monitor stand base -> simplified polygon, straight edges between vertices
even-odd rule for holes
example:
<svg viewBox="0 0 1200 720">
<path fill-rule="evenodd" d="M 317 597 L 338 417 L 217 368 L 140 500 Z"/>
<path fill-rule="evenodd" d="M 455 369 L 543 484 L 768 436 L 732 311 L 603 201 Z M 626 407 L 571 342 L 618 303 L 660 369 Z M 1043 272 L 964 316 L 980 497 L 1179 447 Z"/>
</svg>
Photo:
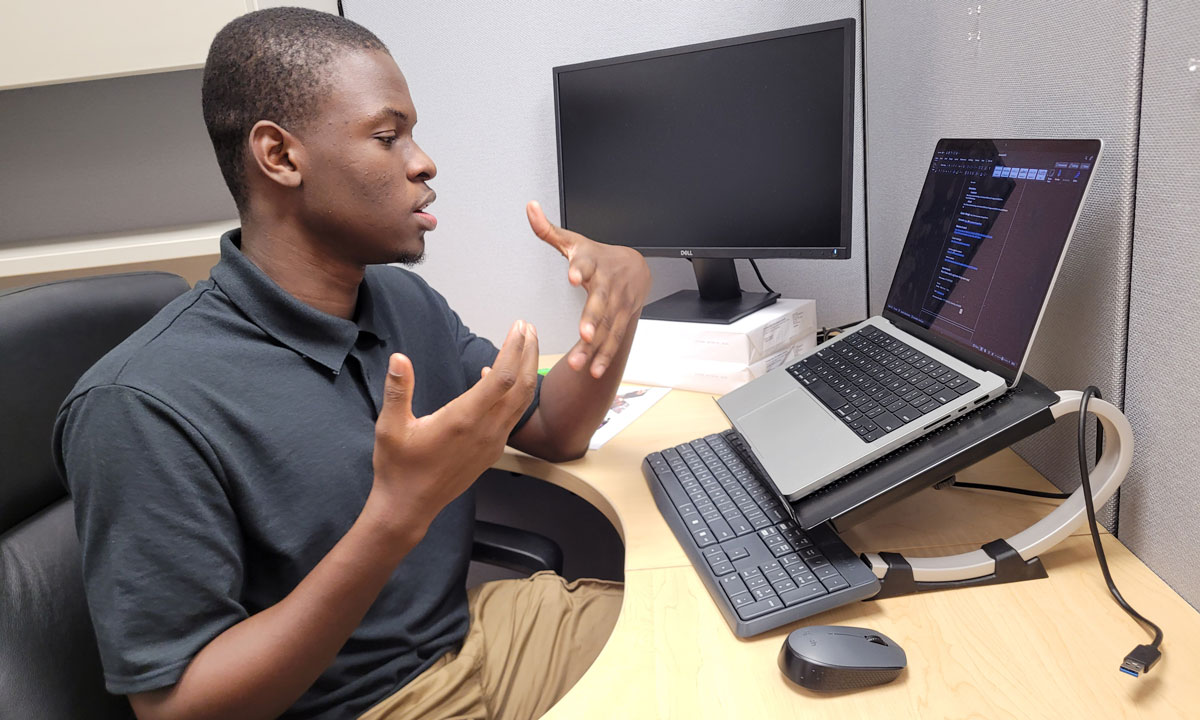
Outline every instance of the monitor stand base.
<svg viewBox="0 0 1200 720">
<path fill-rule="evenodd" d="M 743 293 L 733 298 L 714 300 L 703 299 L 698 291 L 685 290 L 674 293 L 659 300 L 648 304 L 643 309 L 640 319 L 719 324 L 729 324 L 773 303 L 780 297 L 780 293 Z"/>
</svg>

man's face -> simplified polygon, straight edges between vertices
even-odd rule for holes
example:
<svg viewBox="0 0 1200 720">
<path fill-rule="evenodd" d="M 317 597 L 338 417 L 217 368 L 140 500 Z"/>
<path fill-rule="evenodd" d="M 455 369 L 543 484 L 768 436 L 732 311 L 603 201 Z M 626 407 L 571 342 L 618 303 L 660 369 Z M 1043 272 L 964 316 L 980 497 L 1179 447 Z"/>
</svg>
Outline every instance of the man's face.
<svg viewBox="0 0 1200 720">
<path fill-rule="evenodd" d="M 436 196 L 426 183 L 436 175 L 435 163 L 416 145 L 411 132 L 418 118 L 404 77 L 391 56 L 380 51 L 347 52 L 332 62 L 332 93 L 320 103 L 315 116 L 298 132 L 308 158 L 301 185 L 303 204 L 301 210 L 305 224 L 335 252 L 350 262 L 364 265 L 394 262 L 417 263 L 424 253 L 424 233 L 435 228 L 437 219 L 422 211 Z"/>
</svg>

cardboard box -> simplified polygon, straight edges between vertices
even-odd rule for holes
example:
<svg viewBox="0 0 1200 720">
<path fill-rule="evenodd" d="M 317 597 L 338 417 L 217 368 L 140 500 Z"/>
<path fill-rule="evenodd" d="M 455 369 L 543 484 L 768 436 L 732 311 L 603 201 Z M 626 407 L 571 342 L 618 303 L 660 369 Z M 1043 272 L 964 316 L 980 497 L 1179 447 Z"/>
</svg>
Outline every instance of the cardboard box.
<svg viewBox="0 0 1200 720">
<path fill-rule="evenodd" d="M 716 394 L 724 394 L 775 368 L 788 364 L 816 347 L 816 333 L 815 328 L 792 345 L 761 360 L 751 363 L 723 362 L 703 359 L 673 358 L 669 360 L 650 358 L 643 355 L 636 363 L 632 354 L 622 379 L 629 383 L 670 387 Z"/>
<path fill-rule="evenodd" d="M 736 364 L 744 366 L 759 362 L 792 346 L 800 340 L 816 331 L 815 301 L 810 299 L 780 299 L 775 303 L 731 324 L 722 324 L 645 320 L 639 321 L 630 356 L 630 362 L 642 365 L 661 362 L 701 360 Z"/>
</svg>

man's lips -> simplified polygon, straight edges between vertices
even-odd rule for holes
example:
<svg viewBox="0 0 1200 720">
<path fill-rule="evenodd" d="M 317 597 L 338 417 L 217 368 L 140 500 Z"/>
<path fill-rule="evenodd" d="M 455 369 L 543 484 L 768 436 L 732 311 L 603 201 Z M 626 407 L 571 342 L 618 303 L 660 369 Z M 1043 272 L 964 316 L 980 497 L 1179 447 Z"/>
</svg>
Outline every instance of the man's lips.
<svg viewBox="0 0 1200 720">
<path fill-rule="evenodd" d="M 435 201 L 437 195 L 431 191 L 429 195 L 417 206 L 413 213 L 418 217 L 418 221 L 425 229 L 430 231 L 435 229 L 437 224 L 437 219 L 433 215 L 426 211 L 427 207 Z"/>
<path fill-rule="evenodd" d="M 436 217 L 429 213 L 423 211 L 419 211 L 414 213 L 417 218 L 419 224 L 422 225 L 425 230 L 430 231 L 434 230 L 437 225 L 437 221 Z"/>
</svg>

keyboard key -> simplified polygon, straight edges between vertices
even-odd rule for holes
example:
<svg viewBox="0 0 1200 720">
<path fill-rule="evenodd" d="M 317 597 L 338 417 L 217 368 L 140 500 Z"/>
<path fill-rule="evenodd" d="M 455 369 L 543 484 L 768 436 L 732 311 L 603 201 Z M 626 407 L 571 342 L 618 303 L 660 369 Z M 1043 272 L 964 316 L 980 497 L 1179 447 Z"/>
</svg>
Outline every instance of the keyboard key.
<svg viewBox="0 0 1200 720">
<path fill-rule="evenodd" d="M 846 403 L 837 392 L 823 381 L 818 381 L 806 386 L 806 389 L 819 399 L 821 402 L 834 411 Z"/>
<path fill-rule="evenodd" d="M 765 510 L 767 517 L 772 519 L 776 523 L 791 517 L 776 504 L 774 507 Z"/>
<path fill-rule="evenodd" d="M 785 567 L 791 566 L 802 562 L 797 552 L 780 557 L 780 564 Z"/>
<path fill-rule="evenodd" d="M 754 603 L 756 600 L 749 592 L 745 592 L 738 595 L 729 597 L 735 609 Z"/>
<path fill-rule="evenodd" d="M 774 524 L 771 519 L 770 519 L 760 512 L 757 516 L 752 516 L 748 515 L 748 519 L 754 528 L 759 529 L 769 527 Z"/>
<path fill-rule="evenodd" d="M 809 570 L 805 569 L 805 570 L 791 574 L 793 581 L 797 583 L 798 586 L 802 586 L 806 584 L 818 582 L 816 576 Z"/>
<path fill-rule="evenodd" d="M 819 583 L 813 582 L 806 585 L 800 585 L 795 589 L 780 594 L 780 598 L 786 606 L 793 606 L 806 600 L 826 594 L 826 589 Z"/>
<path fill-rule="evenodd" d="M 794 581 L 785 576 L 785 579 L 771 584 L 776 593 L 781 595 L 785 592 L 796 589 L 798 587 Z"/>
<path fill-rule="evenodd" d="M 904 407 L 893 412 L 895 416 L 905 423 L 911 422 L 921 416 L 921 413 L 915 408 L 909 405 L 905 404 Z"/>
<path fill-rule="evenodd" d="M 765 585 L 754 589 L 751 592 L 755 599 L 760 600 L 776 597 L 776 594 L 772 587 Z"/>
<path fill-rule="evenodd" d="M 886 433 L 891 432 L 901 427 L 902 423 L 895 415 L 887 412 L 873 418 L 873 422 Z"/>
<path fill-rule="evenodd" d="M 743 546 L 728 548 L 728 556 L 731 561 L 735 561 L 749 556 L 749 550 Z"/>
<path fill-rule="evenodd" d="M 830 567 L 831 565 L 830 561 L 824 557 L 818 557 L 820 558 L 815 558 L 806 562 L 811 572 L 815 573 L 818 577 L 822 577 L 818 571 L 819 569 Z"/>
<path fill-rule="evenodd" d="M 726 595 L 732 597 L 736 595 L 750 592 L 742 579 L 737 574 L 734 574 L 723 577 L 718 581 Z"/>
<path fill-rule="evenodd" d="M 737 536 L 726 521 L 722 520 L 717 520 L 708 525 L 711 531 L 718 542 L 732 539 Z"/>
<path fill-rule="evenodd" d="M 726 561 L 712 565 L 713 574 L 719 577 L 734 572 L 734 566 L 730 563 Z"/>
<path fill-rule="evenodd" d="M 828 591 L 832 592 L 849 586 L 849 582 L 844 579 L 841 575 L 834 575 L 822 579 L 821 583 Z"/>
<path fill-rule="evenodd" d="M 783 580 L 787 580 L 789 576 L 787 572 L 781 568 L 766 572 L 768 571 L 764 571 L 763 575 L 770 584 Z"/>
<path fill-rule="evenodd" d="M 823 580 L 835 576 L 839 576 L 838 571 L 832 566 L 827 564 L 813 569 L 813 573 L 818 577 L 816 578 Z"/>
<path fill-rule="evenodd" d="M 702 530 L 708 528 L 704 520 L 700 515 L 694 513 L 681 517 L 684 523 L 690 531 L 694 532 L 698 530 Z"/>
<path fill-rule="evenodd" d="M 744 516 L 739 519 L 730 521 L 730 527 L 737 536 L 742 536 L 754 532 L 754 527 Z"/>
<path fill-rule="evenodd" d="M 743 578 L 747 588 L 752 591 L 759 588 L 766 586 L 769 584 L 764 576 L 760 574 L 749 578 Z"/>
<path fill-rule="evenodd" d="M 698 547 L 702 548 L 716 543 L 715 539 L 709 531 L 706 529 L 693 532 L 692 535 Z"/>
<path fill-rule="evenodd" d="M 940 402 L 935 399 L 928 399 L 926 402 L 917 407 L 917 411 L 922 414 L 926 414 L 939 408 L 945 401 Z"/>
<path fill-rule="evenodd" d="M 773 596 L 766 599 L 736 608 L 738 615 L 744 620 L 749 620 L 766 614 L 770 612 L 784 607 L 783 602 L 777 597 Z"/>
</svg>

